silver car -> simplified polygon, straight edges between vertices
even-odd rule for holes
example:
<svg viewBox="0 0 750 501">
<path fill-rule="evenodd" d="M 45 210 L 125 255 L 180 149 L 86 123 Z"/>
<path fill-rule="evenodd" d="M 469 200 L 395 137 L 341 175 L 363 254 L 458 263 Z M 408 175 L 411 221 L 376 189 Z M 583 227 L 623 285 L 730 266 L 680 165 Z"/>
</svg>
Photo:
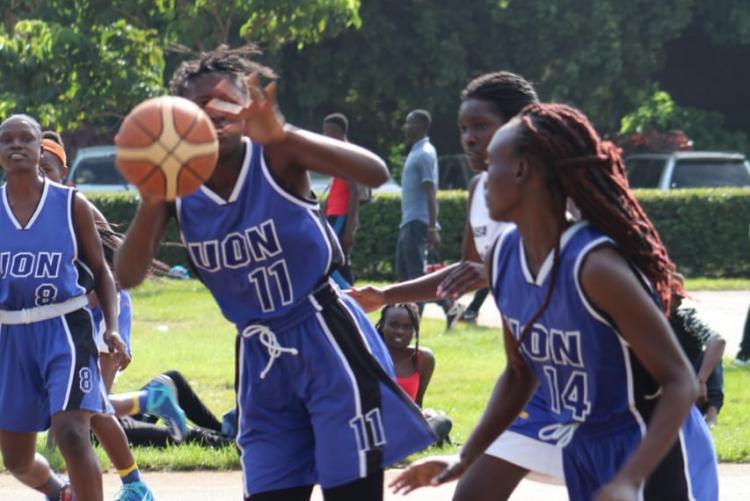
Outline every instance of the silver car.
<svg viewBox="0 0 750 501">
<path fill-rule="evenodd" d="M 648 188 L 666 190 L 685 188 L 740 187 L 750 187 L 750 166 L 745 156 L 741 153 L 700 151 L 683 151 L 670 153 L 636 154 L 625 158 L 629 183 L 631 188 Z"/>
</svg>

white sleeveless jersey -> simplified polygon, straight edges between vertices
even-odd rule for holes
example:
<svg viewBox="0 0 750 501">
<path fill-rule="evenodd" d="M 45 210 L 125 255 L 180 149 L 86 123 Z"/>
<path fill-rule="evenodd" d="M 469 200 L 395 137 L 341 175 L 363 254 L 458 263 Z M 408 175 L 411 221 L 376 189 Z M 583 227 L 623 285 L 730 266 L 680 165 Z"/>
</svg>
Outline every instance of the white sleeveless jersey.
<svg viewBox="0 0 750 501">
<path fill-rule="evenodd" d="M 490 218 L 489 211 L 485 196 L 485 190 L 487 179 L 487 171 L 479 173 L 479 179 L 476 185 L 471 201 L 469 218 L 476 248 L 481 258 L 485 261 L 487 253 L 500 235 L 509 229 L 515 226 L 511 223 L 507 223 L 495 221 Z"/>
</svg>

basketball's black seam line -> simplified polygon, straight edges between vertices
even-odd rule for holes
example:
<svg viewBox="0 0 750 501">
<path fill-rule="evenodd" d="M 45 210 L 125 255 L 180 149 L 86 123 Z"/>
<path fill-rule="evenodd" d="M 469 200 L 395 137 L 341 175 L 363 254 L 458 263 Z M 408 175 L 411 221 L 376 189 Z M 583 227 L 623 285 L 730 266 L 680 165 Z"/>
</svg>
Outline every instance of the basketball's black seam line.
<svg viewBox="0 0 750 501">
<path fill-rule="evenodd" d="M 173 153 L 181 144 L 184 140 L 185 136 L 189 135 L 195 126 L 199 117 L 200 113 L 197 113 L 192 115 L 192 121 L 185 132 L 182 134 L 178 133 L 179 139 L 175 145 L 171 150 L 167 150 L 169 155 L 173 155 Z M 177 132 L 176 122 L 175 115 L 175 107 L 172 105 L 171 110 L 172 121 L 176 132 Z M 166 150 L 167 148 L 163 144 L 162 145 Z"/>
<path fill-rule="evenodd" d="M 161 104 L 159 107 L 159 127 L 160 125 L 159 131 L 156 137 L 153 137 L 150 130 L 143 125 L 138 119 L 136 115 L 131 117 L 132 122 L 148 136 L 151 138 L 152 142 L 159 142 L 159 138 L 160 138 L 163 132 L 163 124 L 161 118 Z"/>
</svg>

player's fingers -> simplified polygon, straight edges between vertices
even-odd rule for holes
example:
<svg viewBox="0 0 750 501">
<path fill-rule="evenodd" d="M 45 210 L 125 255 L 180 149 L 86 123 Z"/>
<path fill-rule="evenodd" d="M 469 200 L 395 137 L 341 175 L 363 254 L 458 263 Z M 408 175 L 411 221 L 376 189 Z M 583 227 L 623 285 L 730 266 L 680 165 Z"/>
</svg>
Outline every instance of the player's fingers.
<svg viewBox="0 0 750 501">
<path fill-rule="evenodd" d="M 277 102 L 276 100 L 277 90 L 277 86 L 275 81 L 271 81 L 264 89 L 264 92 L 267 102 L 271 105 L 275 106 Z"/>
</svg>

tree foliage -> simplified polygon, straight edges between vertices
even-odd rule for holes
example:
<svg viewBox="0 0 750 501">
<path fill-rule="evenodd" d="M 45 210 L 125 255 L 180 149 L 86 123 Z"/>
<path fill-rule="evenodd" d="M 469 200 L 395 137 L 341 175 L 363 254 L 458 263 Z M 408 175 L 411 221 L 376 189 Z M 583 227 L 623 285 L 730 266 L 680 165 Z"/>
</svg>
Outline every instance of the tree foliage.
<svg viewBox="0 0 750 501">
<path fill-rule="evenodd" d="M 117 121 L 126 111 L 143 99 L 163 92 L 162 80 L 163 58 L 154 31 L 138 29 L 121 20 L 107 25 L 95 25 L 84 31 L 75 25 L 67 26 L 37 20 L 16 22 L 12 34 L 0 34 L 0 72 L 4 76 L 0 94 L 0 117 L 16 111 L 35 115 L 43 126 L 55 126 L 63 129 L 74 128 L 83 123 L 105 126 Z"/>
<path fill-rule="evenodd" d="M 585 110 L 602 127 L 616 131 L 621 116 L 634 107 L 637 95 L 633 90 L 648 86 L 660 62 L 661 48 L 690 22 L 693 0 L 634 1 L 604 0 L 560 0 L 534 1 L 508 0 L 475 0 L 469 5 L 457 0 L 385 0 L 363 3 L 361 10 L 362 28 L 305 48 L 286 47 L 279 58 L 283 103 L 289 116 L 303 125 L 317 128 L 324 113 L 339 109 L 351 116 L 353 138 L 385 154 L 400 138 L 399 125 L 410 108 L 423 107 L 433 112 L 433 137 L 443 153 L 458 149 L 455 121 L 459 93 L 468 80 L 484 72 L 503 69 L 519 72 L 536 83 L 542 99 L 569 101 Z"/>
<path fill-rule="evenodd" d="M 750 151 L 750 141 L 746 135 L 741 132 L 729 130 L 725 125 L 723 117 L 718 113 L 699 110 L 680 106 L 674 102 L 670 95 L 664 91 L 656 90 L 649 96 L 631 113 L 624 116 L 621 121 L 620 134 L 626 134 L 651 130 L 662 132 L 681 130 L 692 140 L 694 149 L 719 149 L 745 152 Z"/>
</svg>

